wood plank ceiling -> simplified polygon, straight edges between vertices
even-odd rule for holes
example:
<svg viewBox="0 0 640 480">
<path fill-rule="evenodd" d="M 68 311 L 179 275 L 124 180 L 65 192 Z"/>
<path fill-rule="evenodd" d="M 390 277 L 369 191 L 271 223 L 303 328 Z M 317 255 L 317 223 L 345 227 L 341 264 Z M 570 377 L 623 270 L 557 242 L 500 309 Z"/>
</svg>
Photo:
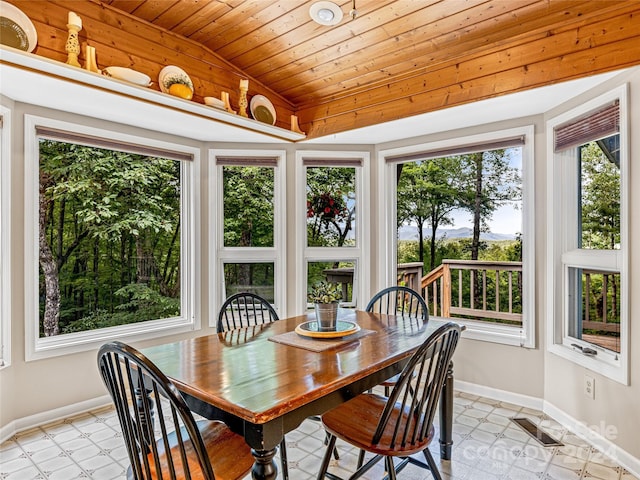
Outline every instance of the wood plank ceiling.
<svg viewBox="0 0 640 480">
<path fill-rule="evenodd" d="M 54 0 L 50 2 L 9 0 L 23 8 L 47 35 L 35 52 L 56 58 L 63 54 L 64 24 L 58 25 L 65 9 L 74 9 L 87 20 L 86 41 L 97 45 L 99 58 L 125 66 L 126 53 L 130 65 L 155 75 L 163 63 L 191 67 L 203 92 L 212 90 L 206 82 L 216 82 L 215 77 L 206 77 L 211 51 L 232 69 L 246 75 L 258 89 L 252 93 L 266 93 L 288 121 L 289 113 L 296 113 L 309 137 L 320 136 L 602 72 L 640 64 L 640 0 L 356 0 L 357 16 L 351 20 L 352 0 L 335 0 L 345 15 L 336 26 L 322 26 L 310 20 L 309 9 L 315 0 Z M 219 78 L 219 85 L 228 90 L 238 77 Z M 160 34 L 150 35 L 150 26 Z M 114 19 L 114 12 L 125 13 Z M 107 24 L 101 30 L 97 22 Z M 115 29 L 121 29 L 121 41 Z M 182 42 L 167 36 L 178 36 Z"/>
<path fill-rule="evenodd" d="M 568 46 L 581 40 L 570 27 L 573 23 L 584 28 L 591 16 L 602 18 L 621 10 L 638 10 L 638 1 L 591 0 L 356 0 L 357 17 L 351 19 L 352 0 L 336 0 L 345 16 L 337 26 L 321 26 L 310 19 L 309 8 L 316 1 L 216 0 L 106 0 L 110 5 L 151 23 L 200 43 L 286 99 L 302 116 L 308 126 L 310 118 L 330 117 L 348 111 L 377 105 L 381 108 L 408 94 L 415 95 L 417 91 L 402 91 L 417 86 L 410 79 L 418 78 L 418 87 L 424 89 L 423 80 L 427 72 L 461 75 L 459 71 L 442 69 L 473 57 L 489 49 L 503 52 L 503 58 L 496 59 L 508 63 L 510 54 L 529 55 L 535 62 L 535 52 L 507 51 L 500 47 L 512 47 L 522 39 L 539 42 L 534 48 L 555 50 L 547 55 L 570 53 L 559 38 L 554 44 L 543 44 L 544 38 L 571 30 L 570 36 L 564 39 Z M 343 129 L 357 123 L 352 115 L 337 127 Z M 637 43 L 636 55 L 622 63 L 637 63 Z M 613 68 L 593 66 L 593 73 Z M 478 74 L 488 66 L 475 64 Z M 379 117 L 364 123 L 375 123 L 386 118 Z M 547 75 L 544 83 L 551 83 L 555 80 Z M 408 113 L 405 106 L 400 115 Z M 560 74 L 558 81 L 568 76 Z M 323 114 L 317 109 L 324 105 Z"/>
</svg>

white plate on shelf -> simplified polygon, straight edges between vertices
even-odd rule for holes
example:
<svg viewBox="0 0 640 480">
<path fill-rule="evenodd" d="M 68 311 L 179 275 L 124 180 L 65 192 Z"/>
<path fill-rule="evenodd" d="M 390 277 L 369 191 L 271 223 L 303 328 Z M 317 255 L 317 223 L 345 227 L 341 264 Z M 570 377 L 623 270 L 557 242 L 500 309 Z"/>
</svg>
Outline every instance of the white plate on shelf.
<svg viewBox="0 0 640 480">
<path fill-rule="evenodd" d="M 185 71 L 176 66 L 165 66 L 160 72 L 158 78 L 161 91 L 168 94 L 170 86 L 174 83 L 179 83 L 186 84 L 192 91 L 194 90 L 192 81 Z"/>
<path fill-rule="evenodd" d="M 28 52 L 32 52 L 35 48 L 37 43 L 37 32 L 34 25 L 26 14 L 13 5 L 4 1 L 0 1 L 0 43 L 4 45 Z"/>
<path fill-rule="evenodd" d="M 274 125 L 276 121 L 276 112 L 274 107 L 268 98 L 262 95 L 255 95 L 251 98 L 250 105 L 250 110 L 253 118 L 263 123 Z"/>
<path fill-rule="evenodd" d="M 134 84 L 147 87 L 151 84 L 151 80 L 149 76 L 140 72 L 138 72 L 132 69 L 124 67 L 111 66 L 103 69 L 103 74 L 110 77 L 128 82 Z"/>
</svg>

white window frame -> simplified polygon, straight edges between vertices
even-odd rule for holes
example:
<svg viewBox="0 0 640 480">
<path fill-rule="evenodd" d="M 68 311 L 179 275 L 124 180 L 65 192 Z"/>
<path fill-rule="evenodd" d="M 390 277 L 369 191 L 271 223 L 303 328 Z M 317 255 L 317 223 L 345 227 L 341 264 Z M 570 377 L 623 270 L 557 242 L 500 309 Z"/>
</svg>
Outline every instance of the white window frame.
<svg viewBox="0 0 640 480">
<path fill-rule="evenodd" d="M 109 340 L 126 338 L 130 341 L 144 340 L 200 329 L 200 316 L 196 314 L 195 293 L 197 289 L 196 280 L 199 276 L 194 260 L 199 244 L 195 219 L 199 217 L 199 207 L 195 199 L 200 198 L 199 183 L 194 179 L 199 178 L 200 150 L 192 147 L 83 125 L 34 115 L 25 115 L 24 143 L 25 147 L 25 327 L 25 359 L 30 361 L 94 349 Z M 182 162 L 181 221 L 181 316 L 149 321 L 135 324 L 111 327 L 50 337 L 39 338 L 38 280 L 39 276 L 38 214 L 39 206 L 39 145 L 36 130 L 37 125 L 84 135 L 190 154 L 193 158 L 192 162 Z"/>
<path fill-rule="evenodd" d="M 256 150 L 242 149 L 209 149 L 209 164 L 212 171 L 209 187 L 210 194 L 209 222 L 211 243 L 214 247 L 215 261 L 210 262 L 217 267 L 210 269 L 209 282 L 210 298 L 215 299 L 210 315 L 209 325 L 216 328 L 218 311 L 227 297 L 225 290 L 224 263 L 274 263 L 274 308 L 281 319 L 287 315 L 285 298 L 286 290 L 286 236 L 285 232 L 286 216 L 285 212 L 286 198 L 286 151 L 265 149 Z M 274 230 L 273 235 L 274 243 L 272 247 L 225 247 L 224 242 L 224 208 L 223 165 L 216 165 L 217 156 L 224 157 L 235 157 L 239 159 L 255 157 L 276 157 L 278 166 L 274 167 Z"/>
<path fill-rule="evenodd" d="M 629 385 L 629 272 L 628 268 L 629 236 L 629 145 L 630 137 L 628 127 L 628 85 L 623 85 L 573 109 L 548 120 L 546 126 L 547 150 L 547 217 L 550 221 L 547 233 L 547 351 L 625 385 Z M 610 251 L 584 250 L 576 248 L 577 224 L 577 148 L 570 148 L 554 154 L 554 128 L 586 114 L 619 99 L 620 134 L 621 219 L 621 250 Z M 592 268 L 605 271 L 619 272 L 621 301 L 620 314 L 620 355 L 568 335 L 569 307 L 567 299 L 569 284 L 568 272 L 570 267 L 581 268 Z M 588 356 L 572 346 L 573 344 L 594 349 L 598 352 L 596 356 Z"/>
<path fill-rule="evenodd" d="M 534 125 L 526 126 L 449 139 L 445 140 L 379 151 L 378 156 L 382 171 L 379 177 L 379 190 L 382 194 L 384 219 L 380 233 L 379 241 L 381 252 L 378 262 L 386 270 L 380 274 L 385 283 L 381 287 L 396 284 L 397 258 L 397 233 L 396 229 L 397 215 L 397 200 L 396 171 L 397 164 L 384 161 L 388 157 L 411 154 L 419 152 L 453 148 L 463 145 L 482 144 L 501 139 L 522 136 L 525 140 L 522 150 L 522 172 L 523 222 L 522 226 L 523 246 L 522 258 L 523 278 L 523 288 L 522 327 L 518 327 L 456 318 L 455 321 L 466 326 L 463 336 L 466 338 L 529 348 L 536 348 L 535 329 L 535 228 L 534 167 Z"/>
<path fill-rule="evenodd" d="M 9 366 L 11 362 L 11 255 L 10 247 L 11 231 L 11 218 L 10 214 L 11 196 L 11 136 L 12 132 L 11 125 L 11 110 L 0 105 L 0 369 Z"/>
<path fill-rule="evenodd" d="M 365 151 L 319 151 L 301 150 L 296 152 L 295 213 L 296 238 L 297 242 L 296 250 L 300 259 L 296 264 L 295 310 L 300 314 L 307 312 L 308 270 L 307 266 L 309 262 L 348 261 L 355 263 L 353 282 L 353 300 L 346 305 L 363 310 L 370 295 L 370 234 L 371 230 L 370 193 L 370 153 Z M 355 246 L 337 247 L 307 247 L 307 168 L 304 164 L 304 159 L 315 159 L 327 160 L 335 159 L 337 163 L 325 165 L 328 167 L 342 167 L 338 160 L 352 160 L 361 161 L 361 166 L 355 168 L 356 208 Z"/>
</svg>

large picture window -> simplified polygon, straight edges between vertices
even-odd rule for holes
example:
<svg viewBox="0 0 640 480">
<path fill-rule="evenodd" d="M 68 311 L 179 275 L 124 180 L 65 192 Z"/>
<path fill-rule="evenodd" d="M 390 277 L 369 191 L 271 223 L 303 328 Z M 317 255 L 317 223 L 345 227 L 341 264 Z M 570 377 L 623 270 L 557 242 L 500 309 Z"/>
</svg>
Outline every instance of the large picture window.
<svg viewBox="0 0 640 480">
<path fill-rule="evenodd" d="M 628 313 L 627 242 L 628 214 L 628 165 L 626 113 L 626 88 L 622 88 L 584 104 L 580 107 L 550 120 L 547 127 L 550 192 L 548 216 L 551 220 L 549 238 L 549 315 L 548 342 L 550 351 L 609 377 L 622 383 L 628 382 L 628 338 L 629 320 Z"/>
<path fill-rule="evenodd" d="M 427 302 L 431 315 L 455 319 L 466 324 L 466 335 L 475 338 L 525 346 L 534 346 L 533 309 L 533 242 L 531 238 L 532 206 L 532 128 L 523 128 L 383 152 L 387 170 L 385 188 L 393 198 L 389 203 L 389 227 L 394 224 L 398 228 L 393 232 L 396 270 L 388 272 L 389 282 L 403 284 L 420 292 Z"/>
<path fill-rule="evenodd" d="M 192 324 L 191 282 L 186 276 L 190 266 L 185 264 L 192 236 L 189 231 L 188 173 L 194 154 L 164 148 L 139 145 L 112 138 L 103 138 L 67 128 L 63 130 L 36 123 L 32 151 L 38 174 L 37 228 L 38 276 L 38 326 L 36 335 L 42 345 L 56 345 L 55 338 L 66 337 L 76 342 L 94 338 L 125 327 L 132 333 L 141 330 L 135 326 L 144 325 L 143 329 L 167 327 L 156 323 Z"/>
</svg>

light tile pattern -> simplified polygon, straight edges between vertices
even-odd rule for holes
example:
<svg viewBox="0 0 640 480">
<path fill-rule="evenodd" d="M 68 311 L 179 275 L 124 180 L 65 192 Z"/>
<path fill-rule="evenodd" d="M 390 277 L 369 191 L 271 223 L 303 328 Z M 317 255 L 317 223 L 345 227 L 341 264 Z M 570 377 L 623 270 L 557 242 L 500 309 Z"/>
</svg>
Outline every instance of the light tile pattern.
<svg viewBox="0 0 640 480">
<path fill-rule="evenodd" d="M 454 407 L 455 412 L 453 457 L 451 461 L 440 462 L 437 441 L 431 447 L 445 480 L 639 480 L 615 462 L 540 412 L 501 402 L 462 393 L 456 393 Z M 70 480 L 79 478 L 101 480 L 124 479 L 128 460 L 115 411 L 111 408 L 104 408 L 55 423 L 20 433 L 0 445 L 0 480 L 29 480 L 33 479 Z M 290 478 L 294 480 L 306 480 L 315 479 L 324 449 L 324 431 L 318 422 L 306 421 L 295 431 L 287 434 Z M 508 419 L 515 416 L 529 418 L 553 437 L 565 443 L 564 447 L 543 447 Z M 355 467 L 358 451 L 338 441 L 340 460 L 332 460 L 330 471 L 347 478 Z M 431 480 L 431 475 L 425 470 L 409 464 L 398 477 L 404 480 Z M 384 473 L 381 463 L 362 478 L 371 480 L 382 478 Z"/>
</svg>

